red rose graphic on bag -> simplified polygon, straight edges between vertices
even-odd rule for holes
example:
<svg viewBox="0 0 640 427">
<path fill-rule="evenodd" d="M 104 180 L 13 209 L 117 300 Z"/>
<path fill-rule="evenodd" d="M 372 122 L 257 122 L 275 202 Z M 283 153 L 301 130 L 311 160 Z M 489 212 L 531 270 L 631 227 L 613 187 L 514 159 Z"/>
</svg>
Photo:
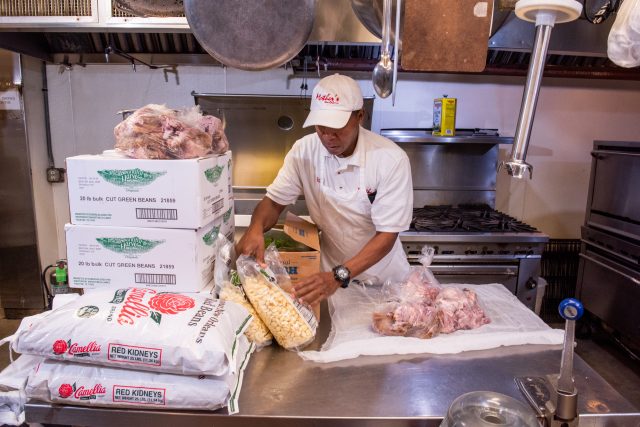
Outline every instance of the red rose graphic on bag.
<svg viewBox="0 0 640 427">
<path fill-rule="evenodd" d="M 59 388 L 58 393 L 59 391 L 59 396 L 63 398 L 67 398 L 71 396 L 72 395 L 74 390 L 70 384 L 62 384 Z"/>
<path fill-rule="evenodd" d="M 66 341 L 62 340 L 56 340 L 53 345 L 53 350 L 54 354 L 59 355 L 63 354 L 67 351 L 68 347 L 68 343 Z"/>
<path fill-rule="evenodd" d="M 164 314 L 175 314 L 189 309 L 195 307 L 195 302 L 193 298 L 180 294 L 164 293 L 156 295 L 150 299 L 148 304 L 150 308 Z"/>
</svg>

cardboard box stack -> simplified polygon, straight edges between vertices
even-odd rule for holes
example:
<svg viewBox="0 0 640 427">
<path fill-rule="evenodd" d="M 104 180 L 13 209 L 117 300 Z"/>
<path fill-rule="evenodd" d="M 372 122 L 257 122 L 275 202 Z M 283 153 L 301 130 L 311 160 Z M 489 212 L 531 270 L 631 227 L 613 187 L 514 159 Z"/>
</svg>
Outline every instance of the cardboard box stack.
<svg viewBox="0 0 640 427">
<path fill-rule="evenodd" d="M 70 286 L 75 288 L 94 289 L 133 287 L 154 289 L 160 292 L 200 292 L 212 282 L 215 254 L 213 244 L 219 232 L 233 240 L 234 228 L 233 194 L 231 188 L 231 151 L 224 154 L 193 159 L 163 160 L 133 159 L 109 151 L 101 155 L 84 155 L 67 158 L 67 166 L 71 223 L 65 227 Z"/>
</svg>

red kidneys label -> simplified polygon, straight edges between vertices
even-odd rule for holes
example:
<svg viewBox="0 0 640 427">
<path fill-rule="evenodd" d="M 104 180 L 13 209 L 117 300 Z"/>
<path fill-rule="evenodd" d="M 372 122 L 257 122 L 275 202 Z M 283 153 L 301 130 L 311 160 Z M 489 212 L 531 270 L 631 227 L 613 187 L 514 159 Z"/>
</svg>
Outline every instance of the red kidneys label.
<svg viewBox="0 0 640 427">
<path fill-rule="evenodd" d="M 134 404 L 156 405 L 165 406 L 165 401 L 166 389 L 162 388 L 153 388 L 138 386 L 134 386 L 114 385 L 112 398 L 114 403 L 115 402 Z"/>
<path fill-rule="evenodd" d="M 127 345 L 122 344 L 108 343 L 108 360 L 116 362 L 123 362 L 156 366 L 161 366 L 162 358 L 162 349 Z"/>
</svg>

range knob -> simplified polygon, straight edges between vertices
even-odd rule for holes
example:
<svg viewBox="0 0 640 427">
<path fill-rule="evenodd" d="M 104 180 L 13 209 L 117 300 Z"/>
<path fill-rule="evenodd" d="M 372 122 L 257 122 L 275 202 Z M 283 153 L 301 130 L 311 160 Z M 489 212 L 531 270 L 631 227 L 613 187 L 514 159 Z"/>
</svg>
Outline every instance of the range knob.
<svg viewBox="0 0 640 427">
<path fill-rule="evenodd" d="M 532 290 L 536 288 L 537 286 L 537 281 L 532 278 L 531 278 L 526 282 L 525 286 L 527 289 Z"/>
</svg>

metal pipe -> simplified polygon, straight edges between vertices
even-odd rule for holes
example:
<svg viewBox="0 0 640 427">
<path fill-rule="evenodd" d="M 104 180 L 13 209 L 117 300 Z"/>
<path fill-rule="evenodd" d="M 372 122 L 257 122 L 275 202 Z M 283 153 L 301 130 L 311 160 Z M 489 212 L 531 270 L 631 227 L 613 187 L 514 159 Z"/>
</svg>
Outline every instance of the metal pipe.
<svg viewBox="0 0 640 427">
<path fill-rule="evenodd" d="M 532 178 L 532 166 L 525 162 L 536 107 L 542 78 L 543 76 L 545 60 L 548 49 L 550 37 L 553 26 L 544 24 L 536 26 L 536 33 L 534 46 L 528 70 L 526 84 L 521 105 L 520 113 L 514 137 L 514 141 L 510 159 L 501 163 L 498 169 L 504 167 L 511 176 L 518 178 L 523 178 L 528 173 L 530 178 Z"/>
<path fill-rule="evenodd" d="M 48 98 L 48 88 L 46 66 L 46 62 L 42 61 L 41 71 L 42 75 L 42 88 L 44 108 L 45 130 L 46 145 L 48 162 L 49 167 L 55 167 L 52 144 L 50 125 L 49 103 Z"/>
</svg>

